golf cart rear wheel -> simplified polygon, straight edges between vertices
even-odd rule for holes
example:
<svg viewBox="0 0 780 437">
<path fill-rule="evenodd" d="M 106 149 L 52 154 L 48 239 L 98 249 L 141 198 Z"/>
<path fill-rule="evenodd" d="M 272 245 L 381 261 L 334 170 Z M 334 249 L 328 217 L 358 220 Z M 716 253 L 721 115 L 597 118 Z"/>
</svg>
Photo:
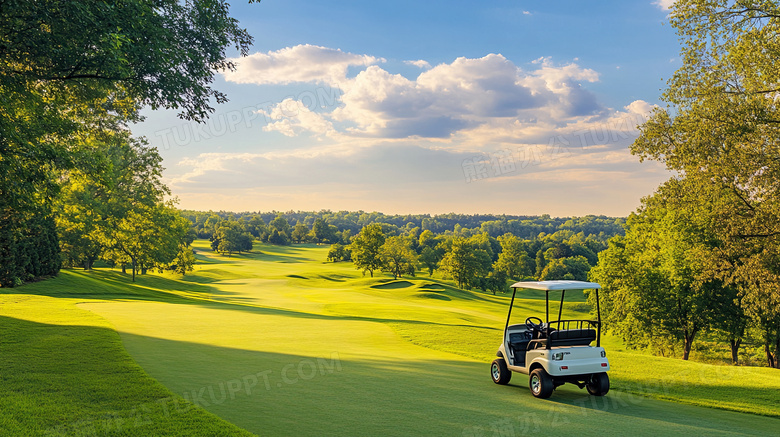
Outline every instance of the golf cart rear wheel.
<svg viewBox="0 0 780 437">
<path fill-rule="evenodd" d="M 508 384 L 511 378 L 511 373 L 508 368 L 504 359 L 500 358 L 494 360 L 491 365 L 491 376 L 494 383 L 503 385 Z"/>
<path fill-rule="evenodd" d="M 610 386 L 609 378 L 607 373 L 595 373 L 597 374 L 592 374 L 586 384 L 586 388 L 589 394 L 595 396 L 602 396 L 606 395 L 609 390 Z"/>
<path fill-rule="evenodd" d="M 532 393 L 535 397 L 543 399 L 549 398 L 555 388 L 551 376 L 542 368 L 537 368 L 530 373 L 529 380 L 529 386 Z"/>
</svg>

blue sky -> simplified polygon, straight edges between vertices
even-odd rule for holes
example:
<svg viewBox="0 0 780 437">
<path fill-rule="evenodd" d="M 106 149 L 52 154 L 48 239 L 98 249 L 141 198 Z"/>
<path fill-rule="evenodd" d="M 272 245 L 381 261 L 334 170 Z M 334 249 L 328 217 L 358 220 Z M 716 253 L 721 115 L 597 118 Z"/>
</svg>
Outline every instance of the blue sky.
<svg viewBox="0 0 780 437">
<path fill-rule="evenodd" d="M 627 215 L 669 175 L 658 163 L 641 163 L 627 152 L 637 128 L 658 100 L 666 81 L 680 65 L 678 39 L 666 21 L 666 6 L 654 2 L 500 1 L 481 3 L 456 1 L 396 2 L 265 0 L 258 4 L 235 4 L 231 12 L 256 39 L 250 56 L 237 60 L 238 70 L 218 74 L 215 87 L 227 93 L 231 101 L 218 107 L 208 123 L 198 125 L 177 119 L 174 111 L 145 111 L 146 121 L 132 128 L 160 150 L 166 168 L 165 177 L 183 208 L 243 211 L 346 209 L 400 213 L 484 213 L 574 215 L 594 214 Z"/>
</svg>

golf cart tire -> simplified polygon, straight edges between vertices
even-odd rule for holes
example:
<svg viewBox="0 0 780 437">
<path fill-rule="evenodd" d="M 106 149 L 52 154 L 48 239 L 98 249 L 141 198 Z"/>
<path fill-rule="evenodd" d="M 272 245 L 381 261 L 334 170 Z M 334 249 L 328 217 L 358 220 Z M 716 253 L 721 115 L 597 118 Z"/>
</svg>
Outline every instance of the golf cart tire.
<svg viewBox="0 0 780 437">
<path fill-rule="evenodd" d="M 491 365 L 491 377 L 494 383 L 502 385 L 508 384 L 511 378 L 511 372 L 508 368 L 504 359 L 500 358 L 494 360 Z"/>
<path fill-rule="evenodd" d="M 529 388 L 534 396 L 541 399 L 548 399 L 552 394 L 555 387 L 551 376 L 542 368 L 536 368 L 529 374 Z"/>
<path fill-rule="evenodd" d="M 586 384 L 586 388 L 589 394 L 593 396 L 603 396 L 607 394 L 609 390 L 610 386 L 609 378 L 607 373 L 596 373 L 592 374 Z"/>
</svg>

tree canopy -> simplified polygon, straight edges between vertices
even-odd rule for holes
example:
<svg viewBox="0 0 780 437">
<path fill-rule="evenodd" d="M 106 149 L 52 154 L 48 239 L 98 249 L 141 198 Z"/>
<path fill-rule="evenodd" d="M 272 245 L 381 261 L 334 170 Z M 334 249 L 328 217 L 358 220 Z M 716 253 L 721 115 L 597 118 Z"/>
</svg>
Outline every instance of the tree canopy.
<svg viewBox="0 0 780 437">
<path fill-rule="evenodd" d="M 116 161 L 110 154 L 128 152 L 128 148 L 113 147 L 117 142 L 134 143 L 128 136 L 127 123 L 141 120 L 137 110 L 143 106 L 178 110 L 181 118 L 202 122 L 212 110 L 210 104 L 224 102 L 227 96 L 211 87 L 216 71 L 235 68 L 226 51 L 231 47 L 246 55 L 252 39 L 228 13 L 228 4 L 221 0 L 131 0 L 120 2 L 62 0 L 22 1 L 4 1 L 0 13 L 0 189 L 0 286 L 12 286 L 36 277 L 56 274 L 61 263 L 54 223 L 53 202 L 57 199 L 62 216 L 58 221 L 68 262 L 75 262 L 74 256 L 89 265 L 102 245 L 103 253 L 120 249 L 120 229 L 130 225 L 122 220 L 134 220 L 134 225 L 166 222 L 169 213 L 156 195 L 157 204 L 125 205 L 120 201 L 98 208 L 101 213 L 89 217 L 87 212 L 96 211 L 95 199 L 89 199 L 89 190 L 104 185 L 97 175 L 118 183 Z M 154 173 L 159 167 L 159 154 L 136 147 L 138 162 L 123 162 L 134 170 L 125 172 L 142 180 L 148 173 L 138 168 L 146 165 Z M 80 173 L 93 175 L 92 188 L 80 182 Z M 58 197 L 63 181 L 67 192 L 63 198 Z M 31 256 L 39 267 L 29 269 Z M 95 192 L 96 198 L 111 198 L 103 193 Z M 41 230 L 33 235 L 24 232 L 33 228 Z M 142 193 L 133 192 L 131 197 L 137 198 Z M 139 183 L 134 188 L 151 186 Z"/>
<path fill-rule="evenodd" d="M 687 271 L 701 271 L 705 277 L 697 280 L 698 284 L 711 284 L 720 281 L 725 288 L 738 290 L 737 300 L 760 330 L 769 366 L 778 367 L 777 356 L 780 346 L 780 281 L 776 254 L 780 252 L 780 110 L 776 102 L 780 83 L 780 71 L 776 68 L 780 53 L 780 7 L 774 2 L 755 0 L 678 0 L 670 12 L 670 23 L 676 29 L 682 43 L 683 64 L 670 80 L 663 96 L 669 107 L 656 109 L 651 117 L 641 128 L 641 134 L 632 147 L 632 152 L 644 159 L 653 159 L 663 163 L 677 175 L 660 189 L 659 196 L 664 198 L 670 211 L 686 211 L 700 226 L 693 235 L 706 235 L 712 247 L 696 259 L 675 257 Z M 673 294 L 680 290 L 680 283 L 666 284 L 666 290 Z M 706 291 L 694 283 L 694 290 Z M 632 242 L 626 239 L 626 251 Z"/>
</svg>

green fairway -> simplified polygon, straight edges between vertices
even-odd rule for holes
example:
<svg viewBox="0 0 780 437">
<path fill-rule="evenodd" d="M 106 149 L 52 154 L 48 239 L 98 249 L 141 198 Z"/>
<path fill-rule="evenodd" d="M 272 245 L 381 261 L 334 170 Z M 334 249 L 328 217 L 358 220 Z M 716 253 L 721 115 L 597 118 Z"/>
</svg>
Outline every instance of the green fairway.
<svg viewBox="0 0 780 437">
<path fill-rule="evenodd" d="M 27 376 L 21 367 L 2 368 L 3 411 L 0 415 L 2 429 L 30 430 L 36 415 L 52 415 L 42 430 L 112 411 L 126 411 L 159 398 L 184 399 L 253 433 L 263 435 L 517 435 L 540 432 L 594 435 L 680 435 L 772 435 L 780 425 L 780 376 L 776 370 L 705 365 L 624 352 L 614 340 L 608 340 L 613 390 L 604 398 L 595 398 L 571 385 L 562 386 L 548 401 L 531 397 L 525 375 L 515 374 L 509 386 L 493 385 L 488 370 L 501 337 L 509 298 L 455 289 L 451 283 L 427 276 L 394 280 L 385 276 L 364 277 L 348 263 L 325 263 L 327 248 L 320 246 L 256 246 L 255 253 L 228 258 L 211 253 L 202 240 L 197 242 L 199 265 L 185 279 L 148 275 L 131 284 L 126 276 L 111 271 L 65 271 L 57 279 L 6 291 L 2 298 L 3 325 L 26 333 L 40 326 L 68 330 L 35 349 L 9 348 L 10 354 L 37 355 L 72 336 L 97 336 L 79 347 L 81 351 L 90 344 L 111 355 L 102 359 L 110 365 L 86 368 L 71 377 L 82 381 L 93 372 L 109 373 L 90 383 L 106 393 L 67 407 L 79 416 L 61 410 L 68 397 L 80 396 L 66 379 L 55 389 Z M 193 426 L 205 420 L 226 434 L 233 431 L 201 409 L 182 410 L 176 417 L 183 434 L 215 435 L 206 427 Z M 525 296 L 515 304 L 518 320 L 544 312 L 539 294 Z M 16 413 L 5 413 L 10 389 L 12 411 L 28 411 L 29 421 L 15 421 Z M 57 390 L 60 400 L 37 406 L 47 395 L 27 392 Z M 153 380 L 144 375 L 122 350 L 111 328 L 117 331 L 128 354 Z M 582 314 L 584 297 L 567 307 L 570 314 Z M 173 414 L 153 413 L 150 422 L 170 421 Z M 117 393 L 115 378 L 132 387 Z M 125 374 L 111 369 L 116 362 Z"/>
</svg>

